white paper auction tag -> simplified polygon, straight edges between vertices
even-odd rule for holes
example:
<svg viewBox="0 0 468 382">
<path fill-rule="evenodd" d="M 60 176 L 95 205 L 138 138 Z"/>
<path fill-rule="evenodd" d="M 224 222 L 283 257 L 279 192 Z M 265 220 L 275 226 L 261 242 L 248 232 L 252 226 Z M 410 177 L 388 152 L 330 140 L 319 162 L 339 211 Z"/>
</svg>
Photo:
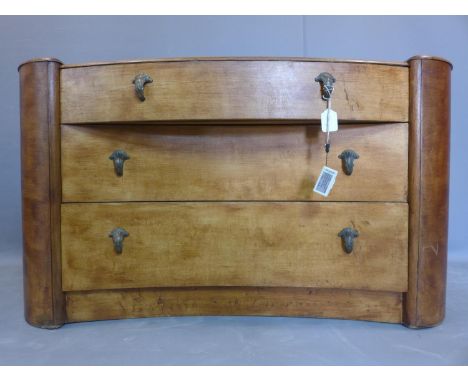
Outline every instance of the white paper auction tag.
<svg viewBox="0 0 468 382">
<path fill-rule="evenodd" d="M 335 170 L 326 166 L 325 165 L 322 169 L 318 179 L 313 190 L 315 192 L 325 197 L 328 196 L 335 182 L 338 172 Z"/>
<path fill-rule="evenodd" d="M 331 109 L 326 109 L 321 115 L 321 124 L 322 130 L 323 132 L 327 132 L 327 124 L 328 126 L 328 131 L 330 132 L 334 132 L 338 130 L 338 117 L 336 112 Z"/>
</svg>

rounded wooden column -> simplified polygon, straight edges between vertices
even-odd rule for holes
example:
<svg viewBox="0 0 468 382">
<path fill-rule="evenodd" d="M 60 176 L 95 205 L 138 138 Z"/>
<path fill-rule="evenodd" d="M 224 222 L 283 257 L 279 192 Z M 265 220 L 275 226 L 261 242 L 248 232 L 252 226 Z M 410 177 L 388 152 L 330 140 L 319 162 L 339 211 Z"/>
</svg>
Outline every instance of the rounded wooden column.
<svg viewBox="0 0 468 382">
<path fill-rule="evenodd" d="M 409 226 L 409 288 L 406 297 L 404 323 L 410 327 L 418 328 L 438 325 L 443 319 L 445 314 L 448 220 L 450 123 L 450 79 L 452 67 L 450 63 L 442 58 L 423 56 L 417 56 L 408 60 L 410 65 L 410 121 L 409 144 L 409 185 L 408 200 L 410 209 Z"/>
<path fill-rule="evenodd" d="M 23 251 L 25 307 L 25 319 L 32 325 L 44 328 L 55 328 L 61 326 L 65 320 L 64 297 L 61 286 L 60 245 L 60 214 L 61 192 L 60 165 L 60 122 L 59 83 L 61 62 L 55 59 L 36 59 L 24 63 L 19 67 L 20 81 L 21 135 Z"/>
</svg>

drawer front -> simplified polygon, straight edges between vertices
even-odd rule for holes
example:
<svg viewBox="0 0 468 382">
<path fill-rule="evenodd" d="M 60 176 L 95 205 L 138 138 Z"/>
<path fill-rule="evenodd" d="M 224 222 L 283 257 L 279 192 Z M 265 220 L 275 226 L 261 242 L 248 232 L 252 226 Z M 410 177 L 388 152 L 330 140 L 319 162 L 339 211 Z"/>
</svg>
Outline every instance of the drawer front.
<svg viewBox="0 0 468 382">
<path fill-rule="evenodd" d="M 236 200 L 361 201 L 407 201 L 408 138 L 408 124 L 342 125 L 338 133 L 333 133 L 328 165 L 339 171 L 336 183 L 327 199 L 313 192 L 314 185 L 325 161 L 324 142 L 325 137 L 318 126 L 244 126 L 240 127 L 160 126 L 134 126 L 128 127 L 82 126 L 62 125 L 62 158 L 63 202 L 92 201 Z M 351 175 L 344 174 L 344 162 L 338 156 L 346 150 L 352 149 L 360 156 L 355 160 Z M 122 176 L 117 176 L 113 160 L 108 158 L 118 149 L 124 150 L 130 158 L 124 161 Z"/>
<path fill-rule="evenodd" d="M 61 70 L 61 119 L 63 123 L 80 123 L 158 121 L 249 120 L 318 120 L 325 106 L 320 93 L 320 86 L 314 79 L 322 72 L 329 72 L 336 78 L 333 105 L 341 120 L 358 121 L 391 121 L 404 122 L 408 120 L 408 68 L 399 66 L 351 63 L 304 62 L 284 61 L 187 61 L 183 62 L 166 62 L 123 64 L 83 67 L 65 68 Z M 145 100 L 141 101 L 135 92 L 134 77 L 142 73 L 148 74 L 154 80 L 144 87 Z"/>
<path fill-rule="evenodd" d="M 64 291 L 151 287 L 211 286 L 271 286 L 341 288 L 403 292 L 407 290 L 408 209 L 405 203 L 287 203 L 283 202 L 265 203 L 254 202 L 208 203 L 204 202 L 180 203 L 162 203 L 92 204 L 62 204 L 62 282 Z M 345 252 L 344 241 L 338 235 L 344 227 L 351 227 L 360 235 L 353 240 L 353 247 L 350 253 Z M 119 240 L 115 235 L 115 244 L 108 234 L 118 227 L 129 233 L 124 239 L 121 254 L 115 253 Z"/>
</svg>

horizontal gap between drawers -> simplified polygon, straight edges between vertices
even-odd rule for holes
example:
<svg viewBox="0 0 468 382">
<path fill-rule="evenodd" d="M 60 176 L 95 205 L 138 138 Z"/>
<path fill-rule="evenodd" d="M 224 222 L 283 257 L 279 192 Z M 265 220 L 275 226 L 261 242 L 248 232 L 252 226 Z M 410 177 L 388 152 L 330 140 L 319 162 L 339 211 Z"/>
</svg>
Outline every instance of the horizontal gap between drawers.
<svg viewBox="0 0 468 382">
<path fill-rule="evenodd" d="M 332 200 L 334 201 L 320 200 L 309 201 L 299 200 L 124 200 L 114 201 L 105 200 L 103 201 L 63 201 L 62 204 L 91 204 L 114 203 L 392 203 L 407 204 L 407 201 L 340 201 Z"/>
<path fill-rule="evenodd" d="M 271 291 L 280 290 L 288 290 L 293 291 L 310 290 L 324 292 L 350 292 L 374 294 L 402 294 L 408 292 L 406 291 L 376 290 L 338 287 L 331 288 L 321 287 L 310 287 L 270 286 L 243 285 L 223 286 L 212 285 L 213 286 L 160 286 L 140 287 L 118 288 L 91 289 L 81 290 L 64 290 L 62 291 L 68 295 L 79 294 L 86 294 L 112 292 L 160 291 L 170 291 L 174 290 L 179 291 L 203 290 L 207 291 L 212 290 L 267 290 Z"/>
<path fill-rule="evenodd" d="M 63 122 L 62 125 L 86 126 L 90 127 L 94 126 L 97 128 L 101 126 L 116 125 L 121 126 L 132 127 L 132 125 L 149 125 L 168 126 L 172 126 L 176 125 L 181 127 L 185 126 L 204 125 L 234 126 L 255 125 L 283 125 L 281 126 L 296 125 L 301 126 L 306 125 L 320 128 L 320 120 L 190 120 L 160 120 L 149 120 L 147 121 L 114 121 L 96 122 L 76 123 L 72 121 Z M 352 120 L 339 120 L 339 124 L 343 124 L 347 125 L 351 124 L 364 125 L 376 125 L 374 126 L 389 124 L 409 123 L 409 120 L 387 120 L 372 121 Z"/>
</svg>

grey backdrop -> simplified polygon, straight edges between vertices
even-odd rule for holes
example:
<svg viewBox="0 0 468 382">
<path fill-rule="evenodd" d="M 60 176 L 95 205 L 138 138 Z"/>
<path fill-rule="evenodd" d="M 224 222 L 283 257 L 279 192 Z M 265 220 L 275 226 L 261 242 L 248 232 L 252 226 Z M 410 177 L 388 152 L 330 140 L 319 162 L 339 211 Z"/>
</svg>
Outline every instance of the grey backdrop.
<svg viewBox="0 0 468 382">
<path fill-rule="evenodd" d="M 56 57 L 67 63 L 145 58 L 196 56 L 301 56 L 402 61 L 416 54 L 438 55 L 449 59 L 454 64 L 452 94 L 452 133 L 449 247 L 451 258 L 464 256 L 468 249 L 468 244 L 464 221 L 468 215 L 466 157 L 468 130 L 466 123 L 468 115 L 468 17 L 357 17 L 287 16 L 271 17 L 208 16 L 82 17 L 0 17 L 0 253 L 20 254 L 21 238 L 20 194 L 20 151 L 18 102 L 19 98 L 17 66 L 20 62 L 35 57 Z"/>
<path fill-rule="evenodd" d="M 468 273 L 468 247 L 463 220 L 468 214 L 465 156 L 468 130 L 463 123 L 468 115 L 467 91 L 468 85 L 468 17 L 296 17 L 0 17 L 0 302 L 0 365 L 48 365 L 65 364 L 130 365 L 134 364 L 225 365 L 285 364 L 304 365 L 386 365 L 468 365 L 468 332 L 466 328 Z M 302 56 L 389 60 L 404 60 L 415 54 L 441 55 L 454 63 L 452 101 L 453 106 L 450 229 L 450 262 L 448 272 L 447 316 L 443 325 L 429 330 L 411 331 L 399 325 L 333 320 L 315 320 L 296 318 L 229 317 L 176 317 L 96 322 L 68 325 L 56 331 L 36 329 L 26 324 L 23 319 L 21 276 L 20 158 L 17 65 L 22 61 L 39 56 L 54 56 L 68 63 L 105 60 L 184 56 L 248 56 Z"/>
</svg>

